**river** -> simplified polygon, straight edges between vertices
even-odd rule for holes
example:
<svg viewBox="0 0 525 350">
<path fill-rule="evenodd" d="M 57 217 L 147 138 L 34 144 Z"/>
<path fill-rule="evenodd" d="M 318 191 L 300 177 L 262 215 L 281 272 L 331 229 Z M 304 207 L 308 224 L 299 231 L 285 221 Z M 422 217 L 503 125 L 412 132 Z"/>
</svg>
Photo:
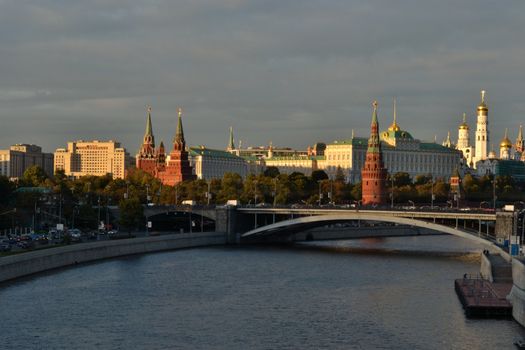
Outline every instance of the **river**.
<svg viewBox="0 0 525 350">
<path fill-rule="evenodd" d="M 478 273 L 480 260 L 461 253 L 481 249 L 460 238 L 449 236 L 430 236 L 321 242 L 291 247 L 221 247 L 184 250 L 115 259 L 55 271 L 1 285 L 0 292 L 1 348 L 14 349 L 480 349 L 513 349 L 512 340 L 525 335 L 524 329 L 512 320 L 466 319 L 454 290 L 453 280 L 467 273 Z"/>
</svg>

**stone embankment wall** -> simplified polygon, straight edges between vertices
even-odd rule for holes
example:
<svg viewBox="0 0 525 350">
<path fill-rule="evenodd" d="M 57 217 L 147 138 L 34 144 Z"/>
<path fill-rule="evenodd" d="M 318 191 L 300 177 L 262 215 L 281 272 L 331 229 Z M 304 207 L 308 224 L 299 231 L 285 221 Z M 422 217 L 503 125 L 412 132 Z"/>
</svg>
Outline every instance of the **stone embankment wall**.
<svg viewBox="0 0 525 350">
<path fill-rule="evenodd" d="M 0 258 L 0 282 L 53 269 L 92 261 L 129 255 L 203 246 L 222 245 L 226 242 L 225 233 L 207 233 L 177 234 L 159 236 L 86 243 L 29 252 Z"/>
<path fill-rule="evenodd" d="M 513 308 L 513 318 L 519 323 L 523 326 L 525 326 L 525 265 L 523 261 L 519 259 L 514 258 L 512 261 L 512 268 L 513 286 L 511 292 L 507 298 L 512 304 Z"/>
<path fill-rule="evenodd" d="M 490 260 L 486 254 L 482 253 L 481 256 L 481 262 L 480 273 L 483 279 L 487 280 L 491 282 L 495 282 L 494 281 L 492 273 L 492 265 Z"/>
</svg>

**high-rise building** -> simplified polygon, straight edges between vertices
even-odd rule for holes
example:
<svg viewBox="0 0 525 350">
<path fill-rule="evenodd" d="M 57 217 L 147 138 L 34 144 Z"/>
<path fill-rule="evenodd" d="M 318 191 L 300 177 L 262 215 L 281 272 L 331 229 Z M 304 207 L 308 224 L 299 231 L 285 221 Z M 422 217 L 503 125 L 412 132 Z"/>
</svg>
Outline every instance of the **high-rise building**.
<svg viewBox="0 0 525 350">
<path fill-rule="evenodd" d="M 387 171 L 384 167 L 382 159 L 380 138 L 379 137 L 379 127 L 377 117 L 377 101 L 374 101 L 370 137 L 368 141 L 368 146 L 366 154 L 366 161 L 361 171 L 362 173 L 362 204 L 366 205 L 377 204 L 384 204 L 386 200 L 385 182 L 387 177 Z"/>
<path fill-rule="evenodd" d="M 0 175 L 6 176 L 10 178 L 17 178 L 21 177 L 27 168 L 35 165 L 41 167 L 49 176 L 53 175 L 53 153 L 43 153 L 41 147 L 31 144 L 17 144 L 12 146 L 6 150 L 0 150 Z"/>
<path fill-rule="evenodd" d="M 486 93 L 483 89 L 481 92 L 481 101 L 477 108 L 477 123 L 475 137 L 476 137 L 475 144 L 475 156 L 473 162 L 474 164 L 478 161 L 486 159 L 487 157 L 489 141 L 488 120 L 488 108 L 485 101 L 485 93 Z"/>
<path fill-rule="evenodd" d="M 100 176 L 110 174 L 115 178 L 123 179 L 130 164 L 130 157 L 125 148 L 121 147 L 120 143 L 112 140 L 106 141 L 97 141 L 99 140 L 87 141 L 80 140 L 67 143 L 67 148 L 60 148 L 55 151 L 54 156 L 54 167 L 55 171 L 63 169 L 66 175 L 76 178 L 89 175 Z"/>
</svg>

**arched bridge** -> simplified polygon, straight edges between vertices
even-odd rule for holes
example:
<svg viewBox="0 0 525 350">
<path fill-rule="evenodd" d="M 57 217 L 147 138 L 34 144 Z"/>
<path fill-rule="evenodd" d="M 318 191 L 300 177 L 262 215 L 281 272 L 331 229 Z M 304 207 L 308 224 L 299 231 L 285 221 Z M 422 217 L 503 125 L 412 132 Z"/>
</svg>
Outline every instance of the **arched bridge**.
<svg viewBox="0 0 525 350">
<path fill-rule="evenodd" d="M 485 244 L 493 243 L 487 240 L 489 229 L 494 230 L 497 214 L 491 213 L 449 212 L 427 211 L 397 211 L 337 209 L 290 209 L 256 208 L 237 208 L 238 213 L 245 216 L 244 229 L 240 229 L 241 233 L 240 238 L 244 241 L 272 237 L 285 237 L 310 228 L 346 221 L 372 221 L 385 222 L 418 227 L 438 231 L 468 239 Z"/>
</svg>

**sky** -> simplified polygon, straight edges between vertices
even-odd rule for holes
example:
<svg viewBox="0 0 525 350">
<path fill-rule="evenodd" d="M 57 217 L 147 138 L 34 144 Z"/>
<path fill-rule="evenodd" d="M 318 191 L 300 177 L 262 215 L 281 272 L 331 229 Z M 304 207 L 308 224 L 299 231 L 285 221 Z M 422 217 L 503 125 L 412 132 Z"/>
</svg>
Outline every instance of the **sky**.
<svg viewBox="0 0 525 350">
<path fill-rule="evenodd" d="M 223 149 L 227 146 L 229 127 L 233 125 L 236 141 L 242 140 L 242 146 L 268 145 L 304 149 L 311 144 L 349 138 L 354 128 L 356 136 L 368 137 L 373 100 L 378 100 L 380 130 L 392 122 L 392 98 L 396 97 L 398 125 L 418 139 L 443 141 L 449 129 L 454 140 L 464 111 L 470 126 L 472 143 L 475 129 L 475 113 L 482 89 L 487 91 L 491 142 L 497 146 L 508 127 L 510 139 L 515 140 L 518 126 L 525 121 L 525 1 L 447 0 L 366 0 L 299 0 L 0 0 L 0 150 L 16 143 L 34 143 L 51 152 L 72 140 L 111 139 L 119 141 L 133 156 L 141 144 L 146 122 L 146 106 L 151 105 L 153 129 L 157 143 L 163 140 L 169 150 L 176 127 L 177 107 L 182 106 L 186 143 Z"/>
</svg>

